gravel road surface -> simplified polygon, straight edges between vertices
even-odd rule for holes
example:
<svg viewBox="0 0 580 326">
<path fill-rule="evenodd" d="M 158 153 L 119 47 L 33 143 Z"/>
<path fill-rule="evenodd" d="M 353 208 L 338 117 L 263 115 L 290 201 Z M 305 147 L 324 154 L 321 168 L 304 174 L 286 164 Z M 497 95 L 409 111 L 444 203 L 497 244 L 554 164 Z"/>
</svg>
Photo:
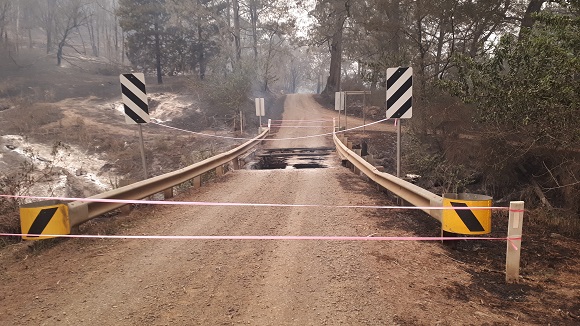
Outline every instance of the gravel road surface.
<svg viewBox="0 0 580 326">
<path fill-rule="evenodd" d="M 32 252 L 24 244 L 7 247 L 0 254 L 0 325 L 377 325 L 509 325 L 515 320 L 497 314 L 483 303 L 461 300 L 461 288 L 469 285 L 471 277 L 458 262 L 448 257 L 440 243 L 415 242 L 255 240 L 196 240 L 73 239 L 60 241 L 53 246 Z M 234 171 L 217 180 L 178 196 L 174 200 L 243 203 L 317 204 L 331 207 L 235 207 L 169 206 L 139 207 L 126 216 L 116 218 L 115 233 L 129 235 L 233 235 L 406 236 L 417 234 L 396 228 L 396 220 L 428 217 L 397 210 L 345 209 L 331 208 L 336 205 L 391 205 L 388 199 L 373 186 L 340 165 L 339 159 L 333 155 L 327 159 L 328 168 L 314 169 L 248 170 Z M 335 112 L 321 109 L 309 95 L 289 95 L 286 101 L 283 126 L 313 126 L 311 120 L 331 119 Z M 332 146 L 331 136 L 266 142 L 265 147 L 272 148 Z M 330 132 L 330 125 L 318 128 L 280 127 L 274 136 L 279 139 Z"/>
</svg>

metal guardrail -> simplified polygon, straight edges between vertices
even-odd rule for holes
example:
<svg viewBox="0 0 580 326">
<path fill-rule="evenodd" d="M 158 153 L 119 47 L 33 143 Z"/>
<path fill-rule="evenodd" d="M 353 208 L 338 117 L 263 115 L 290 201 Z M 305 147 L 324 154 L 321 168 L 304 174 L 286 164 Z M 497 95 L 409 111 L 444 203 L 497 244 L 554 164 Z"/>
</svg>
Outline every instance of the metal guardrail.
<svg viewBox="0 0 580 326">
<path fill-rule="evenodd" d="M 372 180 L 414 206 L 419 207 L 425 212 L 434 218 L 443 223 L 443 214 L 442 210 L 432 210 L 428 207 L 443 207 L 443 198 L 413 184 L 389 174 L 380 171 L 374 166 L 360 157 L 360 153 L 356 153 L 352 150 L 347 138 L 342 135 L 333 134 L 333 137 L 337 152 L 342 159 L 346 159 L 353 165 L 355 169 L 363 173 Z M 506 283 L 517 283 L 519 279 L 521 244 L 524 205 L 524 201 L 511 201 L 509 209 L 509 215 L 507 239 L 506 260 Z"/>
<path fill-rule="evenodd" d="M 217 170 L 219 174 L 223 173 L 223 166 L 232 161 L 235 169 L 239 167 L 238 157 L 244 154 L 249 150 L 259 144 L 269 134 L 269 129 L 266 129 L 255 138 L 234 149 L 181 169 L 132 184 L 89 197 L 89 199 L 110 199 L 133 200 L 142 199 L 157 193 L 164 192 L 165 198 L 170 198 L 173 194 L 173 187 L 188 181 L 193 180 L 195 186 L 199 186 L 201 182 L 200 176 L 213 170 Z M 122 203 L 94 202 L 86 202 L 76 201 L 67 204 L 69 211 L 70 226 L 75 227 L 91 219 L 108 212 L 126 205 Z"/>
<path fill-rule="evenodd" d="M 341 158 L 349 161 L 355 168 L 363 173 L 372 180 L 383 187 L 387 189 L 399 197 L 417 207 L 420 207 L 426 213 L 441 222 L 442 220 L 442 211 L 428 209 L 428 207 L 441 207 L 443 204 L 443 198 L 418 186 L 387 173 L 381 172 L 374 166 L 363 159 L 353 151 L 347 147 L 344 143 L 348 143 L 347 138 L 342 135 L 335 134 L 333 136 L 337 151 Z"/>
</svg>

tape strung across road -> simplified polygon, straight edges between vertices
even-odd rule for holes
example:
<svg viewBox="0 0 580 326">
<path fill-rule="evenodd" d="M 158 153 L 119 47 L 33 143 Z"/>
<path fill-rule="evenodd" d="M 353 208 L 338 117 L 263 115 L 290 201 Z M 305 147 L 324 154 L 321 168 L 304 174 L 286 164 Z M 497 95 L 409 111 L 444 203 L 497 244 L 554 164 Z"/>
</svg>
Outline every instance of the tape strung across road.
<svg viewBox="0 0 580 326">
<path fill-rule="evenodd" d="M 82 238 L 132 239 L 199 240 L 310 240 L 333 241 L 438 241 L 461 240 L 485 240 L 508 241 L 515 250 L 518 248 L 511 242 L 514 240 L 521 240 L 521 237 L 505 238 L 471 237 L 375 237 L 369 236 L 365 237 L 355 236 L 166 236 L 154 235 L 150 236 L 110 235 L 54 235 L 42 234 L 41 237 Z M 117 203 L 132 204 L 167 205 L 200 206 L 277 207 L 337 208 L 360 209 L 395 209 L 418 210 L 430 209 L 435 210 L 459 210 L 463 209 L 472 210 L 496 210 L 518 212 L 522 212 L 522 210 L 512 210 L 508 207 L 426 207 L 404 206 L 374 206 L 350 205 L 293 204 L 243 203 L 219 202 L 202 202 L 135 200 L 86 198 L 56 197 L 1 195 L 0 193 L 0 198 L 9 198 L 89 202 Z M 38 237 L 38 234 L 24 234 L 0 233 L 1 236 Z"/>
<path fill-rule="evenodd" d="M 332 126 L 314 125 L 298 126 L 294 126 L 276 125 L 271 125 L 271 127 L 282 128 L 332 128 Z"/>
<path fill-rule="evenodd" d="M 288 204 L 266 203 L 245 203 L 223 202 L 201 202 L 191 201 L 137 200 L 113 199 L 85 198 L 59 197 L 30 196 L 12 195 L 4 195 L 0 194 L 0 198 L 10 198 L 29 199 L 48 200 L 71 201 L 111 203 L 137 204 L 160 205 L 202 206 L 226 206 L 249 207 L 285 207 L 332 208 L 365 209 L 393 209 L 416 210 L 487 210 L 510 211 L 509 207 L 445 207 L 430 207 L 402 206 L 359 205 L 333 205 L 311 204 Z M 512 212 L 523 212 L 520 210 L 512 210 Z"/>
<path fill-rule="evenodd" d="M 262 141 L 276 141 L 295 140 L 313 138 L 319 137 L 330 136 L 336 133 L 336 134 L 363 128 L 382 122 L 389 120 L 387 119 L 383 119 L 374 122 L 359 126 L 339 131 L 320 134 L 306 136 L 286 138 L 266 138 Z M 204 136 L 218 138 L 236 140 L 250 140 L 253 138 L 246 138 L 225 136 L 213 135 L 191 131 L 170 126 L 156 122 L 152 119 L 151 123 L 159 126 L 183 132 L 188 133 Z"/>
<path fill-rule="evenodd" d="M 327 119 L 309 120 L 296 120 L 289 119 L 285 120 L 272 120 L 272 122 L 301 122 L 306 123 L 323 122 L 330 122 L 334 121 L 331 119 Z"/>
<path fill-rule="evenodd" d="M 147 239 L 170 240 L 277 240 L 290 241 L 295 240 L 304 241 L 308 240 L 327 241 L 443 241 L 474 240 L 508 241 L 521 240 L 521 237 L 501 238 L 475 237 L 380 237 L 368 236 L 364 237 L 360 236 L 231 236 L 223 235 L 201 236 L 195 236 L 159 235 L 56 235 L 42 234 L 41 237 L 78 238 L 118 239 Z M 0 236 L 38 237 L 38 234 L 22 234 L 0 233 Z M 515 245 L 511 244 L 517 249 Z"/>
</svg>

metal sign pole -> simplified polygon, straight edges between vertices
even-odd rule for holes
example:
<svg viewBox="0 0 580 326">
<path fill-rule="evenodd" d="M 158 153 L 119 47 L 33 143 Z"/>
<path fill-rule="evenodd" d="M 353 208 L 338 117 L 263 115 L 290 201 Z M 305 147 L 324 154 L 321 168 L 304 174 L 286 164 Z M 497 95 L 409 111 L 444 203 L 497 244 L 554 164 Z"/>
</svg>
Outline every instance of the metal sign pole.
<svg viewBox="0 0 580 326">
<path fill-rule="evenodd" d="M 262 116 L 265 116 L 265 105 L 264 103 L 265 99 L 263 98 L 255 98 L 256 114 L 259 118 L 259 133 L 263 132 L 262 131 Z"/>
<path fill-rule="evenodd" d="M 148 179 L 148 175 L 147 168 L 145 153 L 144 142 L 143 137 L 142 128 L 141 124 L 138 124 L 139 131 L 140 147 L 141 154 L 143 167 L 144 175 L 145 179 Z"/>
<path fill-rule="evenodd" d="M 401 175 L 401 119 L 395 119 L 395 123 L 397 127 L 397 169 L 396 174 L 399 179 Z"/>
<path fill-rule="evenodd" d="M 341 123 L 340 121 L 341 117 L 342 103 L 342 96 L 341 92 L 335 92 L 335 110 L 339 111 L 338 112 L 338 129 L 339 131 L 341 127 Z"/>
<path fill-rule="evenodd" d="M 347 97 L 346 98 L 346 93 L 343 93 L 342 97 L 343 101 L 343 103 L 345 114 L 345 130 L 348 129 L 347 122 L 347 105 L 346 101 Z"/>
</svg>

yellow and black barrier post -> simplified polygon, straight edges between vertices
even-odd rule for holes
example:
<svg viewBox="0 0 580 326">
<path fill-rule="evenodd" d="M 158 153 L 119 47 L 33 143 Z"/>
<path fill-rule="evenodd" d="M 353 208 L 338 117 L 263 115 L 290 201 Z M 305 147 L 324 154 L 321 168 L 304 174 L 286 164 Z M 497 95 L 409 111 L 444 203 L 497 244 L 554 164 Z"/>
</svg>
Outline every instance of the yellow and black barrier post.
<svg viewBox="0 0 580 326">
<path fill-rule="evenodd" d="M 469 209 L 469 207 L 491 207 L 492 201 L 491 197 L 483 195 L 463 193 L 457 194 L 453 193 L 443 194 L 443 207 L 454 207 L 454 209 L 447 209 L 442 212 L 442 230 L 445 232 L 467 235 L 476 235 L 487 234 L 491 232 L 491 209 Z"/>
<path fill-rule="evenodd" d="M 21 232 L 27 235 L 22 237 L 25 240 L 38 240 L 52 238 L 52 237 L 42 235 L 65 235 L 70 234 L 70 224 L 67 205 L 54 200 L 50 200 L 21 205 L 20 210 Z"/>
</svg>

